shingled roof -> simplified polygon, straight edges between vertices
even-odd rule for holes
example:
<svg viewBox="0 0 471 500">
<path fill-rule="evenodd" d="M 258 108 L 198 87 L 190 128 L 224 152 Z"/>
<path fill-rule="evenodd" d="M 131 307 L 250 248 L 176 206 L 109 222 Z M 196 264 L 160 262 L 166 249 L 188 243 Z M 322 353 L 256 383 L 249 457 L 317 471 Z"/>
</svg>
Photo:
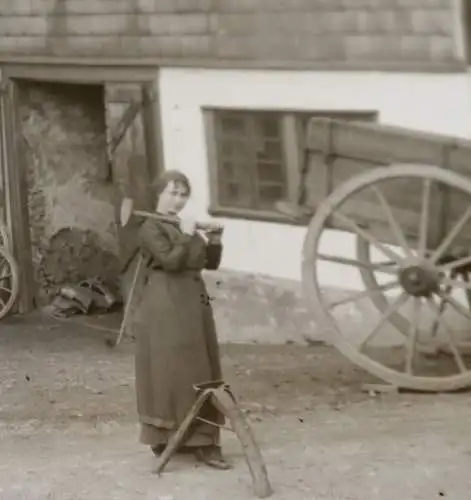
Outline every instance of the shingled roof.
<svg viewBox="0 0 471 500">
<path fill-rule="evenodd" d="M 455 28 L 453 9 L 454 3 L 449 0 L 133 0 L 54 0 L 48 3 L 24 0 L 0 0 L 0 53 L 14 55 L 84 56 L 109 57 L 155 57 L 186 60 L 196 59 L 257 62 L 262 63 L 281 61 L 309 63 L 330 62 L 378 62 L 441 63 L 458 60 L 453 33 Z"/>
</svg>

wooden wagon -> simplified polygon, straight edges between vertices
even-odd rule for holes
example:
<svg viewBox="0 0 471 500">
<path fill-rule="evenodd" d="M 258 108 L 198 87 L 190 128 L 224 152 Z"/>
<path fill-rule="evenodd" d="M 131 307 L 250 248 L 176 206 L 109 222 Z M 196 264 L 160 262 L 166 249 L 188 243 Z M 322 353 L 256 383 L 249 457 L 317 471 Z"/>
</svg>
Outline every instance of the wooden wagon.
<svg viewBox="0 0 471 500">
<path fill-rule="evenodd" d="M 3 222 L 3 210 L 0 209 L 0 320 L 8 315 L 14 307 L 19 294 L 19 275 L 17 263 L 12 254 L 10 240 L 6 226 Z"/>
<path fill-rule="evenodd" d="M 315 118 L 309 123 L 304 159 L 296 202 L 280 202 L 277 208 L 294 219 L 303 219 L 309 224 L 303 251 L 302 277 L 305 294 L 315 318 L 330 335 L 334 345 L 355 364 L 396 387 L 435 392 L 457 390 L 471 385 L 470 339 L 466 332 L 471 324 L 471 287 L 469 276 L 471 269 L 471 141 L 374 124 L 344 122 L 323 118 Z M 326 261 L 358 269 L 364 289 L 335 302 L 329 302 L 319 281 L 319 264 Z M 352 338 L 348 330 L 339 326 L 335 309 L 362 299 L 370 299 L 380 314 L 376 321 L 366 328 L 362 339 Z M 325 255 L 320 249 L 322 236 L 332 230 L 347 231 L 354 234 L 355 248 L 352 257 Z M 398 329 L 404 344 L 384 355 L 385 349 L 378 349 L 378 338 L 388 324 Z M 456 326 L 462 318 L 465 326 L 459 335 Z M 381 255 L 381 260 L 376 262 L 372 255 Z M 450 310 L 454 315 L 450 321 Z"/>
</svg>

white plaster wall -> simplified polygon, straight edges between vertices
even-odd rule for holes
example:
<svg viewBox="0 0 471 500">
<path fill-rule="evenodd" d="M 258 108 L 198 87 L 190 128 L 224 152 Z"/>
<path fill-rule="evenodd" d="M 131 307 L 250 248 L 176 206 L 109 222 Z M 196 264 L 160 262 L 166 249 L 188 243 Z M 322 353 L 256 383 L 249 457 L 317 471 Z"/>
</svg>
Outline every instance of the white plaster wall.
<svg viewBox="0 0 471 500">
<path fill-rule="evenodd" d="M 471 91 L 468 74 L 406 74 L 363 72 L 313 72 L 210 70 L 166 68 L 161 70 L 160 79 L 165 168 L 177 168 L 188 174 L 194 187 L 194 195 L 188 209 L 197 213 L 201 217 L 206 217 L 209 200 L 207 158 L 202 108 L 207 106 L 257 109 L 336 110 L 378 110 L 381 123 L 402 126 L 412 129 L 449 134 L 467 138 L 471 137 Z M 227 219 L 222 219 L 226 227 L 223 268 L 266 274 L 275 277 L 299 279 L 302 245 L 306 229 L 278 224 Z M 320 277 L 323 285 L 356 289 L 360 287 L 360 280 L 355 271 L 338 265 L 326 264 L 321 267 Z M 352 236 L 332 230 L 322 241 L 324 253 L 352 255 Z"/>
</svg>

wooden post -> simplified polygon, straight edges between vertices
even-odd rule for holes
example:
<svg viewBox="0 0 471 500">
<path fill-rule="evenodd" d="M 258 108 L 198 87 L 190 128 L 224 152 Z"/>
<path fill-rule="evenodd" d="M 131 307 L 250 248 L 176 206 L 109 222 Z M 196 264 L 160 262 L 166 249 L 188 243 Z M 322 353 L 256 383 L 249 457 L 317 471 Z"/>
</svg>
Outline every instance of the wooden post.
<svg viewBox="0 0 471 500">
<path fill-rule="evenodd" d="M 163 145 L 160 102 L 159 89 L 159 77 L 157 77 L 157 81 L 150 83 L 143 84 L 141 89 L 142 95 L 143 110 L 142 114 L 144 137 L 147 162 L 148 172 L 151 183 L 165 170 L 164 166 Z"/>
<path fill-rule="evenodd" d="M 196 419 L 200 410 L 210 395 L 210 390 L 205 390 L 197 398 L 193 406 L 176 432 L 171 437 L 164 451 L 160 457 L 156 471 L 157 475 L 161 473 L 177 449 L 180 444 L 186 436 L 186 434 L 194 420 Z"/>
<path fill-rule="evenodd" d="M 259 498 L 268 498 L 273 492 L 269 481 L 266 467 L 253 433 L 236 402 L 233 396 L 225 386 L 212 390 L 211 401 L 216 408 L 229 419 L 230 423 L 242 446 L 247 464 L 253 480 L 255 494 Z"/>
<path fill-rule="evenodd" d="M 270 496 L 273 491 L 269 482 L 266 468 L 263 458 L 257 445 L 252 431 L 239 408 L 236 400 L 227 384 L 219 382 L 217 387 L 210 387 L 203 390 L 197 398 L 193 406 L 180 426 L 170 439 L 166 448 L 160 457 L 156 471 L 159 475 L 184 439 L 193 421 L 197 420 L 200 411 L 205 402 L 209 399 L 212 405 L 228 419 L 241 444 L 253 481 L 255 494 L 259 498 L 266 498 Z"/>
</svg>

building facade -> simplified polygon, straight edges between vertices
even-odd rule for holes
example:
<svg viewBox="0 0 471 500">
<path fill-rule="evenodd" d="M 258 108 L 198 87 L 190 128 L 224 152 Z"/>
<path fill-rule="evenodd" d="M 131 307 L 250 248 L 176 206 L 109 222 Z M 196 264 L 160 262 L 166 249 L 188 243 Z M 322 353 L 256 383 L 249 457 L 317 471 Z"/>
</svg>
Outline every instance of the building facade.
<svg viewBox="0 0 471 500">
<path fill-rule="evenodd" d="M 201 218 L 213 215 L 226 225 L 225 277 L 213 293 L 220 300 L 219 319 L 229 339 L 288 340 L 287 331 L 296 331 L 294 341 L 305 335 L 322 337 L 322 333 L 300 301 L 299 281 L 302 244 L 306 228 L 285 224 L 273 208 L 274 201 L 289 196 L 296 188 L 296 174 L 302 163 L 302 134 L 310 117 L 321 115 L 371 121 L 468 138 L 471 134 L 471 87 L 468 72 L 467 0 L 108 0 L 59 0 L 44 2 L 5 0 L 0 4 L 0 58 L 3 82 L 16 81 L 16 104 L 20 111 L 19 121 L 27 144 L 29 249 L 22 257 L 30 260 L 41 291 L 77 274 L 77 255 L 84 255 L 84 237 L 91 249 L 105 249 L 104 253 L 90 251 L 83 264 L 99 269 L 120 251 L 120 231 L 115 225 L 117 192 L 131 194 L 143 207 L 149 205 L 147 186 L 159 168 L 177 168 L 188 174 L 195 188 L 189 208 Z M 358 277 L 328 266 L 323 274 L 326 287 L 358 289 L 361 285 Z M 116 148 L 111 145 L 132 103 L 142 105 Z M 332 233 L 325 245 L 327 253 L 352 244 L 347 234 Z M 60 259 L 51 242 L 61 233 L 71 254 Z M 370 306 L 345 312 L 345 321 L 360 323 Z M 243 319 L 233 311 L 246 310 Z M 58 88 L 68 81 L 68 91 Z"/>
</svg>

